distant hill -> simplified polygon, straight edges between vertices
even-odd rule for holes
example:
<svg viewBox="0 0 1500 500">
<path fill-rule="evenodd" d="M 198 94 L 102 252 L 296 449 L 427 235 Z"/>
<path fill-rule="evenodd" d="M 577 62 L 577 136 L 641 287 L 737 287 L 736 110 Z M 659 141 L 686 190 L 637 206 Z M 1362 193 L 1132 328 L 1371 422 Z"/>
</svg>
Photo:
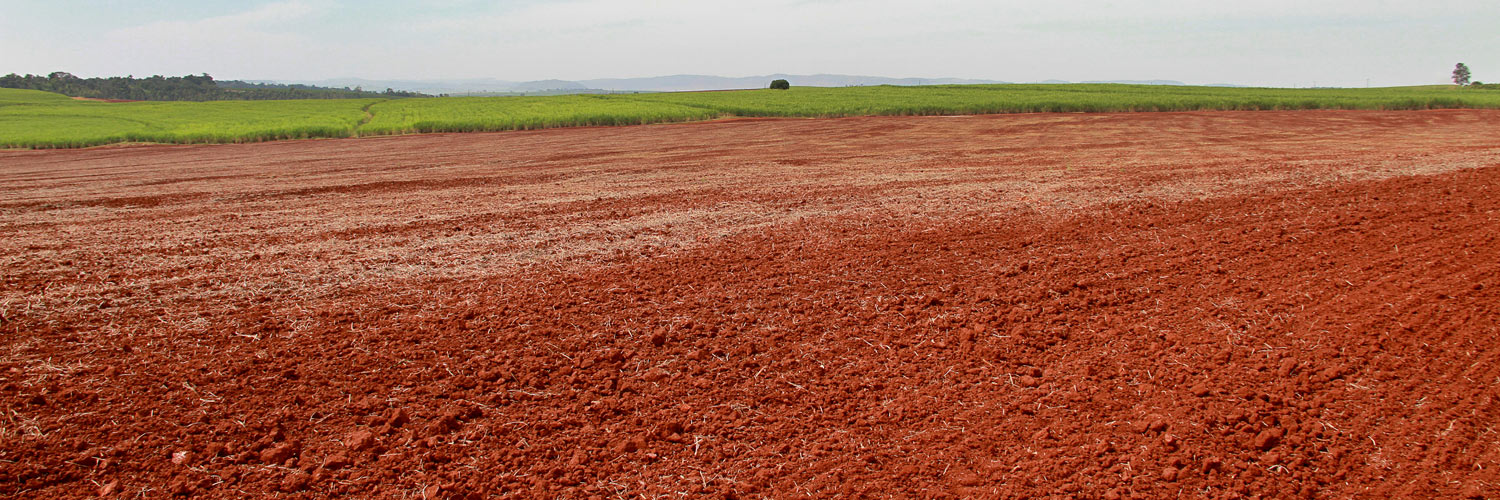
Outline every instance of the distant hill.
<svg viewBox="0 0 1500 500">
<path fill-rule="evenodd" d="M 345 78 L 314 81 L 288 81 L 279 83 L 294 83 L 336 88 L 393 89 L 433 94 L 461 94 L 484 93 L 501 94 L 524 93 L 562 93 L 566 91 L 598 93 L 607 91 L 644 92 L 722 90 L 760 88 L 766 87 L 773 79 L 787 79 L 795 86 L 835 87 L 877 85 L 921 85 L 1007 83 L 998 81 L 949 78 L 898 78 L 827 74 L 803 75 L 773 74 L 760 76 L 728 77 L 705 75 L 675 75 L 654 77 L 594 79 L 574 81 L 563 80 L 513 81 L 490 79 L 425 80 L 378 80 L 354 78 Z"/>
<path fill-rule="evenodd" d="M 1077 83 L 1092 84 L 1122 84 L 1145 85 L 1184 86 L 1193 86 L 1189 84 L 1180 81 L 1172 80 L 1109 80 L 1107 81 L 1085 81 Z M 1221 87 L 1242 88 L 1247 87 L 1243 85 L 1224 83 L 1213 83 L 1207 84 L 1195 85 L 1206 87 Z M 1047 84 L 1068 84 L 1075 83 L 1070 81 L 1050 79 L 1034 83 Z"/>
<path fill-rule="evenodd" d="M 602 89 L 636 91 L 687 91 L 765 88 L 774 79 L 785 79 L 795 86 L 834 87 L 884 85 L 926 85 L 1004 83 L 999 81 L 950 78 L 898 78 L 826 74 L 805 75 L 773 74 L 760 76 L 740 77 L 725 77 L 705 75 L 678 75 L 644 78 L 586 80 L 577 82 L 586 87 Z"/>
<path fill-rule="evenodd" d="M 337 78 L 321 80 L 246 80 L 259 83 L 301 84 L 322 87 L 360 89 L 381 89 L 390 88 L 403 91 L 419 92 L 426 94 L 447 94 L 477 92 L 507 92 L 521 82 L 491 79 L 425 80 L 384 80 L 357 78 Z"/>
<path fill-rule="evenodd" d="M 562 90 L 585 90 L 595 88 L 581 82 L 551 79 L 547 80 L 532 81 L 515 83 L 509 90 L 522 92 L 537 91 Z"/>
<path fill-rule="evenodd" d="M 1002 84 L 1011 82 L 992 80 L 949 78 L 900 78 L 831 74 L 794 75 L 789 74 L 772 74 L 759 76 L 731 77 L 708 75 L 676 75 L 635 78 L 613 78 L 578 80 L 558 80 L 514 81 L 494 79 L 418 80 L 379 80 L 347 78 L 312 81 L 284 82 L 337 88 L 392 89 L 430 94 L 474 95 L 549 95 L 580 93 L 704 91 L 765 88 L 774 79 L 787 79 L 793 86 L 834 87 L 888 85 Z M 1106 81 L 1086 81 L 1080 83 L 1107 83 L 1153 85 L 1189 85 L 1177 80 L 1110 80 Z M 1033 83 L 1052 84 L 1074 83 L 1062 80 L 1047 80 Z M 1214 84 L 1208 86 L 1237 87 L 1231 84 Z"/>
<path fill-rule="evenodd" d="M 1188 85 L 1182 82 L 1174 80 L 1113 80 L 1111 81 L 1084 81 L 1080 83 L 1089 84 L 1122 84 L 1145 85 L 1156 85 L 1183 86 Z"/>
</svg>

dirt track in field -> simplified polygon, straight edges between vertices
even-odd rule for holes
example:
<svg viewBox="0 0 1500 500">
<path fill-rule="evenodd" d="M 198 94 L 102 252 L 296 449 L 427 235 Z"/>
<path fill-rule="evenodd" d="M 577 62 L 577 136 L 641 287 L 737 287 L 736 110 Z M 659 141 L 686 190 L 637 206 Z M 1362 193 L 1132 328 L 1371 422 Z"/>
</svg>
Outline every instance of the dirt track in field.
<svg viewBox="0 0 1500 500">
<path fill-rule="evenodd" d="M 286 496 L 647 498 L 857 496 L 888 497 L 1369 497 L 1494 496 L 1500 459 L 1500 291 L 1500 111 L 1357 112 L 1337 111 L 744 120 L 672 125 L 207 146 L 162 146 L 0 153 L 0 495 L 18 497 Z"/>
</svg>

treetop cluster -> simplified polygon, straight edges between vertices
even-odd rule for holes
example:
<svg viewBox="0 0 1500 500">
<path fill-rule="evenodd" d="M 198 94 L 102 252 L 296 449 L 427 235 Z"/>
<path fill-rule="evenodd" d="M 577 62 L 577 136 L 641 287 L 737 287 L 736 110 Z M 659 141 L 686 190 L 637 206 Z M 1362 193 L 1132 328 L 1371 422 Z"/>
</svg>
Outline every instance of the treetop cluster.
<svg viewBox="0 0 1500 500">
<path fill-rule="evenodd" d="M 216 81 L 208 74 L 167 77 L 159 75 L 143 78 L 126 77 L 82 78 L 60 71 L 45 75 L 20 75 L 13 73 L 0 77 L 0 88 L 37 90 L 84 98 L 149 101 L 196 101 L 379 98 L 429 97 L 424 94 L 387 89 L 383 92 L 372 92 L 361 89 L 344 89 L 299 85 L 253 83 L 234 80 Z"/>
</svg>

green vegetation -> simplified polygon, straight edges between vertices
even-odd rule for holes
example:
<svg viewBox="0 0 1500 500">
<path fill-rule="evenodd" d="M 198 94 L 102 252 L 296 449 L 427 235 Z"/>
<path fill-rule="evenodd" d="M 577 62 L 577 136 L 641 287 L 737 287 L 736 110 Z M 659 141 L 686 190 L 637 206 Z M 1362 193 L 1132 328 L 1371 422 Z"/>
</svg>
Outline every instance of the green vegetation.
<svg viewBox="0 0 1500 500">
<path fill-rule="evenodd" d="M 869 115 L 917 115 L 1049 112 L 1099 112 L 1232 110 L 1349 109 L 1500 108 L 1500 94 L 1461 92 L 1446 86 L 1380 88 L 1376 89 L 1282 89 L 1096 84 L 1042 85 L 1006 85 L 960 85 L 905 87 L 886 86 L 837 88 L 799 87 L 784 91 L 754 91 L 687 93 L 667 93 L 638 96 L 634 99 L 699 107 L 737 116 L 829 117 Z"/>
<path fill-rule="evenodd" d="M 618 95 L 567 95 L 546 97 L 463 97 L 424 99 L 407 99 L 380 103 L 372 107 L 373 119 L 359 129 L 360 134 L 371 135 L 418 132 L 462 132 L 516 130 L 579 126 L 612 126 L 714 119 L 719 113 L 708 109 L 665 103 L 638 101 Z"/>
<path fill-rule="evenodd" d="M 90 78 L 84 79 L 65 72 L 55 72 L 46 76 L 9 74 L 0 77 L 0 88 L 39 90 L 68 96 L 101 99 L 167 101 L 262 100 L 383 98 L 410 97 L 428 97 L 423 94 L 386 89 L 384 93 L 368 92 L 357 89 L 340 89 L 300 85 L 253 83 L 238 81 L 215 81 L 210 75 L 175 77 L 154 76 L 138 79 L 131 77 Z"/>
<path fill-rule="evenodd" d="M 774 79 L 770 84 L 768 88 L 778 90 L 786 90 L 790 88 L 790 85 L 788 81 L 784 79 Z"/>
<path fill-rule="evenodd" d="M 631 94 L 654 93 L 659 91 L 635 91 L 592 89 L 555 89 L 549 90 L 507 91 L 487 91 L 461 92 L 441 94 L 442 97 L 506 97 L 539 96 L 580 95 Z"/>
<path fill-rule="evenodd" d="M 724 116 L 832 117 L 866 115 L 915 115 L 1062 112 L 1321 109 L 1371 109 L 1500 108 L 1500 91 L 1477 87 L 1430 86 L 1365 89 L 1282 89 L 1090 84 L 1069 85 L 966 85 L 903 87 L 886 86 L 835 88 L 799 87 L 786 90 L 580 95 L 544 97 L 487 97 L 339 100 L 103 103 L 73 100 L 46 92 L 0 89 L 0 147 L 80 147 L 120 142 L 165 142 L 169 143 L 246 142 L 292 138 L 339 137 L 426 132 L 492 131 L 557 127 L 627 125 L 711 119 Z"/>
<path fill-rule="evenodd" d="M 110 103 L 74 100 L 62 95 L 30 90 L 0 89 L 0 147 L 19 148 L 69 148 L 128 142 L 191 143 L 226 143 L 321 137 L 345 137 L 353 135 L 356 127 L 366 115 L 363 108 L 377 100 L 327 100 Z"/>
</svg>

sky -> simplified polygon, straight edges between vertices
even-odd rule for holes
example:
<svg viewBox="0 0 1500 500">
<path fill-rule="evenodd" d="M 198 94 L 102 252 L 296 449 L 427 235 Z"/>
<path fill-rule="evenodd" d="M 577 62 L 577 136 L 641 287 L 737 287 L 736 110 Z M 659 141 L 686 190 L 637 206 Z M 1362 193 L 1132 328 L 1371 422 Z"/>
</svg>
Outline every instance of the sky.
<svg viewBox="0 0 1500 500">
<path fill-rule="evenodd" d="M 201 1 L 0 0 L 0 74 L 66 71 L 83 77 L 209 74 L 218 79 L 306 81 L 346 77 L 419 80 L 485 78 L 512 80 L 619 78 L 688 74 L 731 76 L 820 73 L 923 78 L 955 77 L 1017 82 L 1169 79 L 1195 84 L 1224 83 L 1278 87 L 1446 84 L 1456 62 L 1467 63 L 1476 80 L 1500 82 L 1500 0 L 1275 0 L 1271 1 L 939 0 L 575 0 L 427 1 L 361 0 Z"/>
</svg>

